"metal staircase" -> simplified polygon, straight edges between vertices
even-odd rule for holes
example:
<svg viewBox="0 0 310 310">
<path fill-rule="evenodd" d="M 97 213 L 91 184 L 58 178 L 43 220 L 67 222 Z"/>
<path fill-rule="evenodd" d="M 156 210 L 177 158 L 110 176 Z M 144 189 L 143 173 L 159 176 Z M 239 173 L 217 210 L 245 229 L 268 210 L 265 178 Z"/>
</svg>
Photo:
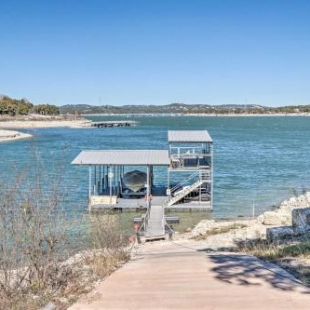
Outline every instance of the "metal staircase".
<svg viewBox="0 0 310 310">
<path fill-rule="evenodd" d="M 183 190 L 182 190 L 176 195 L 169 200 L 166 205 L 168 207 L 172 206 L 174 204 L 180 200 L 185 197 L 191 192 L 195 189 L 202 185 L 204 182 L 203 180 L 199 180 L 197 181 Z"/>
<path fill-rule="evenodd" d="M 210 178 L 210 172 L 206 172 L 200 171 L 192 174 L 186 181 L 187 182 L 193 182 L 193 180 L 198 180 L 196 181 L 190 185 L 183 187 L 184 182 L 182 182 L 178 184 L 174 187 L 171 190 L 172 194 L 174 191 L 176 194 L 167 201 L 164 204 L 165 207 L 169 207 L 188 195 L 189 194 L 194 190 L 200 187 L 203 183 L 207 182 Z"/>
</svg>

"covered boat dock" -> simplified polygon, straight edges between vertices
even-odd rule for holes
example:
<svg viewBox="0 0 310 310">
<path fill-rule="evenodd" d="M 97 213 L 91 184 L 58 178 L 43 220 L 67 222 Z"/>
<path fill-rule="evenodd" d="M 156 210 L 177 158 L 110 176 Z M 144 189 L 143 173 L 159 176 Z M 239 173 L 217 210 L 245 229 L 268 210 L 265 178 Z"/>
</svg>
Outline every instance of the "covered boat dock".
<svg viewBox="0 0 310 310">
<path fill-rule="evenodd" d="M 91 211 L 110 208 L 123 210 L 130 209 L 142 209 L 147 207 L 147 201 L 152 197 L 154 203 L 161 203 L 165 199 L 166 191 L 165 187 L 158 187 L 154 186 L 154 166 L 163 166 L 168 168 L 170 164 L 169 152 L 166 150 L 94 150 L 88 151 L 84 150 L 72 162 L 73 165 L 85 165 L 89 167 L 89 208 Z M 146 177 L 145 182 L 138 191 L 132 191 L 125 187 L 124 178 L 128 169 L 135 171 L 145 170 Z"/>
<path fill-rule="evenodd" d="M 72 165 L 83 165 L 89 167 L 89 211 L 110 210 L 145 210 L 145 216 L 141 218 L 144 237 L 149 238 L 163 238 L 172 231 L 168 223 L 168 219 L 165 215 L 165 210 L 201 210 L 212 209 L 213 203 L 213 153 L 212 140 L 207 131 L 168 131 L 168 150 L 84 150 L 72 161 Z M 155 182 L 157 176 L 154 170 L 160 166 L 165 175 L 165 181 L 161 178 L 161 183 Z"/>
<path fill-rule="evenodd" d="M 147 208 L 151 200 L 153 205 L 162 205 L 165 209 L 176 210 L 201 210 L 212 209 L 213 205 L 213 142 L 207 130 L 179 131 L 168 131 L 168 150 L 84 150 L 72 161 L 73 165 L 89 166 L 89 210 L 93 211 L 106 209 L 135 210 Z M 161 167 L 161 181 L 156 183 L 158 171 L 157 167 Z"/>
</svg>

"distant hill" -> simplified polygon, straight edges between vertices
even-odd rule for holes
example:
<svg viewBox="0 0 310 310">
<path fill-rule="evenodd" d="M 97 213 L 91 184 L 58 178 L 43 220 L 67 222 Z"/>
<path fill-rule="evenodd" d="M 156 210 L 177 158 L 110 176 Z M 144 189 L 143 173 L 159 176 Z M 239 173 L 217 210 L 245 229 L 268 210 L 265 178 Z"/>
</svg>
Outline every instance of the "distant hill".
<svg viewBox="0 0 310 310">
<path fill-rule="evenodd" d="M 101 106 L 85 105 L 67 105 L 59 107 L 60 113 L 65 114 L 81 114 L 85 115 L 90 114 L 263 114 L 286 113 L 310 113 L 310 105 L 300 106 L 290 106 L 274 108 L 265 106 L 248 104 L 244 105 L 240 104 L 230 105 L 214 105 L 196 104 L 174 103 L 165 105 L 127 105 L 119 106 L 105 105 Z"/>
<path fill-rule="evenodd" d="M 0 116 L 13 116 L 34 114 L 45 115 L 64 115 L 66 118 L 68 114 L 77 116 L 91 114 L 183 114 L 211 114 L 222 115 L 231 114 L 235 115 L 244 114 L 275 114 L 280 113 L 287 114 L 310 113 L 310 105 L 297 105 L 278 107 L 276 108 L 250 104 L 213 105 L 201 104 L 171 103 L 166 105 L 126 105 L 120 106 L 106 105 L 98 106 L 85 104 L 56 106 L 55 105 L 45 104 L 34 105 L 25 98 L 19 99 L 14 99 L 0 93 Z"/>
</svg>

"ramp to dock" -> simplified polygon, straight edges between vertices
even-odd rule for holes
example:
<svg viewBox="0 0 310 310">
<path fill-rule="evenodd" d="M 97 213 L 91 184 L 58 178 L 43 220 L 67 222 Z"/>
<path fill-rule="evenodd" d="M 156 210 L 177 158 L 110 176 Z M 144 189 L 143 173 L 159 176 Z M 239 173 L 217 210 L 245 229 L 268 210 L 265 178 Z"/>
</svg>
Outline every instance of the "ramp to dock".
<svg viewBox="0 0 310 310">
<path fill-rule="evenodd" d="M 310 289 L 304 286 L 290 275 L 276 266 L 244 254 L 213 252 L 203 243 L 191 240 L 185 240 L 174 243 L 150 243 L 138 248 L 137 259 L 131 260 L 99 284 L 96 288 L 96 294 L 92 294 L 70 307 L 69 310 L 124 309 L 130 310 L 145 309 L 160 309 L 171 310 L 180 309 L 184 310 L 188 309 L 245 310 L 249 309 L 253 310 L 270 309 L 277 310 L 300 309 L 309 309 L 310 299 Z"/>
<path fill-rule="evenodd" d="M 145 237 L 149 239 L 150 238 L 161 238 L 165 237 L 165 224 L 164 211 L 164 207 L 160 205 L 152 205 L 150 208 L 148 221 L 146 226 Z"/>
</svg>

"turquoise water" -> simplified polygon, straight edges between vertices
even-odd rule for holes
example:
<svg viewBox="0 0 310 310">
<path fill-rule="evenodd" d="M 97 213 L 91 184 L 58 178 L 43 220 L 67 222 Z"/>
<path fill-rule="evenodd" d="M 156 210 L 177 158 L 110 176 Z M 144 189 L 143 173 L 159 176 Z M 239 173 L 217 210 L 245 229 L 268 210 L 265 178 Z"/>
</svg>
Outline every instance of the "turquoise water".
<svg viewBox="0 0 310 310">
<path fill-rule="evenodd" d="M 306 117 L 231 117 L 151 116 L 134 116 L 128 118 L 139 122 L 139 126 L 124 128 L 93 128 L 77 129 L 65 128 L 31 129 L 20 130 L 34 135 L 34 139 L 3 143 L 1 145 L 0 160 L 1 182 L 7 183 L 27 167 L 30 177 L 34 166 L 39 162 L 43 165 L 39 168 L 47 175 L 43 186 L 47 191 L 49 187 L 48 180 L 56 176 L 62 176 L 62 188 L 66 193 L 68 211 L 84 213 L 87 209 L 88 173 L 88 167 L 72 166 L 71 162 L 82 149 L 167 149 L 167 130 L 194 130 L 207 129 L 214 140 L 214 209 L 211 215 L 215 218 L 234 218 L 240 216 L 251 216 L 254 208 L 256 215 L 261 213 L 293 195 L 295 191 L 299 192 L 310 188 L 310 141 L 309 137 L 310 129 L 310 119 Z M 92 116 L 92 120 L 123 119 L 127 117 L 114 117 Z M 158 171 L 160 177 L 164 178 L 164 172 Z"/>
</svg>

